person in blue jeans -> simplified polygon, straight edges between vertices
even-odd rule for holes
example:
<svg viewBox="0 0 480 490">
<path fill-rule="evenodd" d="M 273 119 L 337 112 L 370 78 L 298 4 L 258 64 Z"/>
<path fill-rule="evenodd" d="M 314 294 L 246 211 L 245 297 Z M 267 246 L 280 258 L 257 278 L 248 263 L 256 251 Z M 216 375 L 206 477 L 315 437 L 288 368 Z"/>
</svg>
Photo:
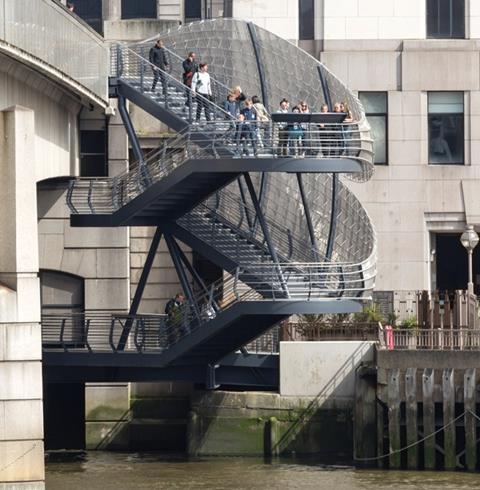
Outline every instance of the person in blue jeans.
<svg viewBox="0 0 480 490">
<path fill-rule="evenodd" d="M 302 141 L 304 137 L 305 131 L 302 126 L 301 122 L 293 122 L 287 125 L 289 155 L 297 157 L 302 155 Z M 300 114 L 300 109 L 297 105 L 292 109 L 292 113 Z"/>
<path fill-rule="evenodd" d="M 237 131 L 237 146 L 239 153 L 248 156 L 250 155 L 249 148 L 249 142 L 253 149 L 254 156 L 257 157 L 257 139 L 256 134 L 257 114 L 253 106 L 253 101 L 249 98 L 244 101 L 245 107 L 240 111 L 239 120 L 239 125 Z"/>
</svg>

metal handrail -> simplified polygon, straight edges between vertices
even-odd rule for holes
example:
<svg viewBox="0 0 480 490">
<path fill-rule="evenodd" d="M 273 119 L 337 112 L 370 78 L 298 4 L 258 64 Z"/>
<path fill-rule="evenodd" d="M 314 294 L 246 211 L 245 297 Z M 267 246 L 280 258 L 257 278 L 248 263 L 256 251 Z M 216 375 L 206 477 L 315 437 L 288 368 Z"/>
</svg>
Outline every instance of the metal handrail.
<svg viewBox="0 0 480 490">
<path fill-rule="evenodd" d="M 220 313 L 241 302 L 252 301 L 310 301 L 329 300 L 341 294 L 342 298 L 351 298 L 358 299 L 370 290 L 363 285 L 375 275 L 374 265 L 367 269 L 358 264 L 345 264 L 340 275 L 336 264 L 326 263 L 282 263 L 278 264 L 250 264 L 248 268 L 238 267 L 227 276 L 212 284 L 204 291 L 195 296 L 193 301 L 182 306 L 176 316 L 156 315 L 89 314 L 85 313 L 65 315 L 42 315 L 42 342 L 45 349 L 103 351 L 116 351 L 128 320 L 132 323 L 124 349 L 127 352 L 164 351 L 206 323 L 215 319 Z M 287 294 L 283 287 L 289 288 Z"/>
</svg>

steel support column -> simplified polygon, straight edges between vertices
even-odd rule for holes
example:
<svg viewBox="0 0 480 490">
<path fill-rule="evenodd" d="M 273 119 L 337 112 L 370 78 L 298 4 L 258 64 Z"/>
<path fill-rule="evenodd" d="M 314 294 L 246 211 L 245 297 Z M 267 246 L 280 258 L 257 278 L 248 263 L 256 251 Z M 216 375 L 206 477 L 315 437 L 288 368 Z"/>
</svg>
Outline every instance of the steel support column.
<svg viewBox="0 0 480 490">
<path fill-rule="evenodd" d="M 133 317 L 137 314 L 138 310 L 153 262 L 160 243 L 162 232 L 158 226 L 157 228 L 151 242 L 149 251 L 142 271 L 141 276 L 134 295 L 130 308 L 128 316 L 117 347 L 117 350 L 124 350 L 132 326 L 134 321 Z"/>
<path fill-rule="evenodd" d="M 119 93 L 118 96 L 118 106 L 121 118 L 123 122 L 127 132 L 128 137 L 132 146 L 133 151 L 137 160 L 138 160 L 140 164 L 144 164 L 144 160 L 143 153 L 141 149 L 139 141 L 137 137 L 130 117 L 128 111 L 126 107 L 126 100 L 124 96 Z"/>
<path fill-rule="evenodd" d="M 167 245 L 173 262 L 183 290 L 189 302 L 194 310 L 195 314 L 198 319 L 200 318 L 200 314 L 197 307 L 191 286 L 188 280 L 187 276 L 183 267 L 181 259 L 177 251 L 176 245 L 173 238 L 170 234 L 166 233 L 164 234 Z"/>
<path fill-rule="evenodd" d="M 319 76 L 321 83 L 325 101 L 328 106 L 329 111 L 333 111 L 333 106 L 327 81 L 322 70 L 322 66 L 317 66 L 317 71 L 318 69 Z"/>
<path fill-rule="evenodd" d="M 312 221 L 309 207 L 303 183 L 302 173 L 297 173 L 297 178 L 299 189 L 304 210 L 311 242 L 313 249 L 315 259 L 318 263 L 319 259 L 318 243 L 316 239 L 314 227 Z"/>
<path fill-rule="evenodd" d="M 250 176 L 248 172 L 243 174 L 255 209 L 258 220 L 262 229 L 267 246 L 270 254 L 275 264 L 277 264 L 279 276 L 282 287 L 288 298 L 289 296 L 289 292 L 282 273 L 278 257 L 272 241 L 264 215 L 257 197 L 253 183 Z"/>
<path fill-rule="evenodd" d="M 264 67 L 260 51 L 260 47 L 257 36 L 256 31 L 256 25 L 252 22 L 248 22 L 247 25 L 254 51 L 260 83 L 262 95 L 262 101 L 266 108 L 270 107 L 269 106 L 268 94 L 266 86 L 266 79 Z"/>
<path fill-rule="evenodd" d="M 239 186 L 240 196 L 244 206 L 244 210 L 247 221 L 248 226 L 249 228 L 252 232 L 253 234 L 253 223 L 251 218 L 249 208 L 248 210 L 247 205 L 245 193 L 241 179 L 241 177 L 238 177 L 237 181 Z"/>
<path fill-rule="evenodd" d="M 183 263 L 193 278 L 206 294 L 210 293 L 206 285 L 198 273 L 193 266 L 189 261 L 185 254 L 181 249 L 176 240 L 173 240 L 173 246 L 175 247 L 176 251 L 180 258 Z M 214 300 L 214 304 L 218 309 L 218 306 Z"/>
<path fill-rule="evenodd" d="M 332 198 L 330 220 L 330 224 L 325 257 L 326 261 L 330 261 L 332 256 L 334 244 L 336 236 L 336 220 L 338 212 L 338 189 L 339 183 L 338 174 L 332 174 Z"/>
</svg>

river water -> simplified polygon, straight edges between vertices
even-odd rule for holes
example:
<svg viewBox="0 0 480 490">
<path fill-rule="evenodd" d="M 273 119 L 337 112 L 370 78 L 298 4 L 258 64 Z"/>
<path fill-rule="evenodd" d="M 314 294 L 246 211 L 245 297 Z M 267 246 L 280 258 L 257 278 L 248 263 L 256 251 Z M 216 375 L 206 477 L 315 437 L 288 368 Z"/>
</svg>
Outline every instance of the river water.
<svg viewBox="0 0 480 490">
<path fill-rule="evenodd" d="M 348 467 L 328 466 L 320 465 L 311 460 L 307 462 L 294 459 L 282 459 L 269 462 L 259 458 L 204 458 L 192 459 L 154 454 L 127 454 L 92 452 L 79 457 L 74 461 L 68 461 L 63 457 L 50 458 L 46 470 L 46 490 L 168 490 L 185 489 L 232 490 L 241 489 L 252 490 L 283 489 L 374 490 L 392 489 L 399 490 L 455 490 L 480 488 L 480 476 L 474 474 L 438 472 L 400 472 L 373 470 L 357 470 Z"/>
</svg>

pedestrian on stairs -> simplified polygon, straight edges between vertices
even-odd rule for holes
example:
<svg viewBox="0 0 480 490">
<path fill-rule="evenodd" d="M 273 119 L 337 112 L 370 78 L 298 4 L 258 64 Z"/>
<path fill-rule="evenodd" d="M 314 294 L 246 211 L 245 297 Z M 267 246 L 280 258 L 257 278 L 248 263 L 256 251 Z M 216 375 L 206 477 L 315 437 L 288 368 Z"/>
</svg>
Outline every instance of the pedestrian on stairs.
<svg viewBox="0 0 480 490">
<path fill-rule="evenodd" d="M 201 116 L 202 108 L 204 111 L 206 120 L 211 121 L 208 101 L 211 101 L 212 93 L 210 76 L 208 73 L 208 63 L 200 63 L 199 67 L 199 71 L 194 74 L 192 80 L 192 89 L 195 94 L 200 96 L 197 100 L 196 121 L 199 122 Z"/>
<path fill-rule="evenodd" d="M 159 79 L 161 82 L 164 96 L 166 95 L 167 89 L 167 85 L 165 76 L 164 72 L 169 64 L 168 61 L 163 41 L 157 40 L 156 44 L 150 49 L 149 56 L 149 60 L 152 66 L 153 75 L 154 77 L 152 86 L 151 91 L 154 92 Z"/>
<path fill-rule="evenodd" d="M 186 99 L 185 106 L 189 107 L 189 90 L 192 86 L 192 80 L 194 75 L 198 70 L 198 65 L 196 62 L 196 55 L 194 52 L 190 52 L 187 57 L 183 62 L 182 65 L 184 71 L 182 76 L 183 84 L 187 87 L 186 92 Z"/>
</svg>

